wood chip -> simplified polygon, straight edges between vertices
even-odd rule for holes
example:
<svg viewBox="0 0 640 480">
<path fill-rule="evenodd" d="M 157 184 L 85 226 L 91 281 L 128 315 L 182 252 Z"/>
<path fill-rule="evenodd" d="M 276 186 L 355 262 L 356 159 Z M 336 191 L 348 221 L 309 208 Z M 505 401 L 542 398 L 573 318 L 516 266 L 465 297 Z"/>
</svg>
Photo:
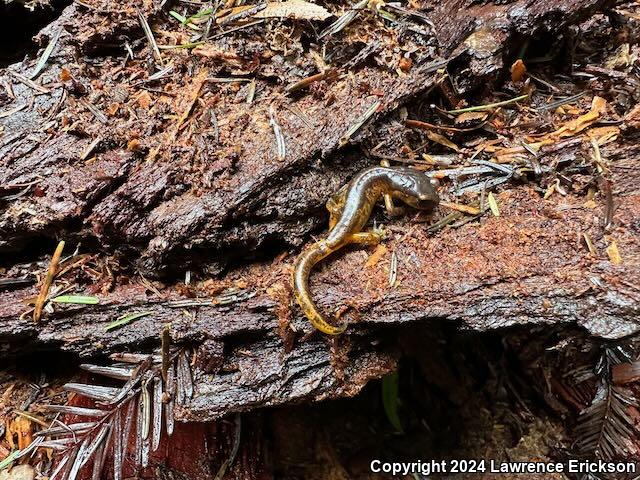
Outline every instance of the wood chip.
<svg viewBox="0 0 640 480">
<path fill-rule="evenodd" d="M 284 2 L 269 2 L 265 8 L 254 15 L 254 18 L 287 18 L 299 20 L 316 20 L 323 21 L 330 17 L 331 13 L 322 6 L 302 0 L 289 0 Z"/>
</svg>

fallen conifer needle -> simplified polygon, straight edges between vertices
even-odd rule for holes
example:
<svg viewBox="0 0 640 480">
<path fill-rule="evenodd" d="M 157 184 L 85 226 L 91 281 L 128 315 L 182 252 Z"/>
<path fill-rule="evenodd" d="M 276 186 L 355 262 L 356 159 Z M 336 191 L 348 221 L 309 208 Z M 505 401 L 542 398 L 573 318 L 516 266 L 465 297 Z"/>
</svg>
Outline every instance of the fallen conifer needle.
<svg viewBox="0 0 640 480">
<path fill-rule="evenodd" d="M 57 272 L 59 263 L 65 243 L 64 241 L 60 241 L 53 255 L 44 281 L 36 301 L 33 316 L 34 321 L 39 321 L 41 317 L 43 307 L 53 281 Z"/>
</svg>

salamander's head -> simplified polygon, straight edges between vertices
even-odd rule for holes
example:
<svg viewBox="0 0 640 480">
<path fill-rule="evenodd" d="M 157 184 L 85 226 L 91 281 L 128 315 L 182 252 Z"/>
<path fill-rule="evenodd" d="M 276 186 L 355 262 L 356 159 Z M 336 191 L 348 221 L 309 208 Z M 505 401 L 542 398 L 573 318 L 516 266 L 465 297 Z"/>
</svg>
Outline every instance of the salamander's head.
<svg viewBox="0 0 640 480">
<path fill-rule="evenodd" d="M 424 210 L 432 210 L 439 202 L 439 197 L 436 190 L 438 184 L 437 180 L 430 179 L 425 173 L 415 170 L 407 168 L 398 168 L 394 173 L 393 183 L 394 185 L 394 195 L 413 208 Z"/>
</svg>

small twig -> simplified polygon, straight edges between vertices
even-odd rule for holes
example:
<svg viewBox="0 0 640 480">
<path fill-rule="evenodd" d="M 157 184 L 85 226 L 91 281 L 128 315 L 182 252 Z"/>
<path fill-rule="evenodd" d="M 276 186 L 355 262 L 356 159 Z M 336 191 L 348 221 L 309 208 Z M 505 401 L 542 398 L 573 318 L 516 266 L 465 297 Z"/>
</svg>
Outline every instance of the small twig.
<svg viewBox="0 0 640 480">
<path fill-rule="evenodd" d="M 36 83 L 30 79 L 14 71 L 8 69 L 5 71 L 17 80 L 36 91 L 40 93 L 48 94 L 52 91 Z"/>
<path fill-rule="evenodd" d="M 39 321 L 41 317 L 43 307 L 52 284 L 57 272 L 60 260 L 65 243 L 64 241 L 60 241 L 51 259 L 48 271 L 36 301 L 33 316 L 34 321 Z"/>
<path fill-rule="evenodd" d="M 482 105 L 447 111 L 447 113 L 452 114 L 457 114 L 476 111 L 480 111 L 489 110 L 494 108 L 512 104 L 525 99 L 529 97 L 529 94 L 525 94 L 508 100 Z"/>
<path fill-rule="evenodd" d="M 103 113 L 94 105 L 82 97 L 80 100 L 79 98 L 79 103 L 89 110 L 99 122 L 103 124 L 108 124 L 109 120 L 104 113 Z"/>
<path fill-rule="evenodd" d="M 557 108 L 566 104 L 572 103 L 579 99 L 583 97 L 587 94 L 587 90 L 571 96 L 556 101 L 535 109 L 538 111 L 554 110 Z"/>
<path fill-rule="evenodd" d="M 333 77 L 338 73 L 335 69 L 328 69 L 328 70 L 305 78 L 291 85 L 286 88 L 286 93 L 290 94 L 307 87 L 313 83 L 319 81 Z"/>
<path fill-rule="evenodd" d="M 170 365 L 171 360 L 170 355 L 170 344 L 171 340 L 170 333 L 170 325 L 167 325 L 162 329 L 161 340 L 162 366 L 161 369 L 162 378 L 166 385 L 168 376 L 168 372 Z"/>
<path fill-rule="evenodd" d="M 216 22 L 219 26 L 225 25 L 229 23 L 249 17 L 254 15 L 267 7 L 267 3 L 262 3 L 246 9 L 234 14 L 231 14 L 218 19 Z"/>
</svg>

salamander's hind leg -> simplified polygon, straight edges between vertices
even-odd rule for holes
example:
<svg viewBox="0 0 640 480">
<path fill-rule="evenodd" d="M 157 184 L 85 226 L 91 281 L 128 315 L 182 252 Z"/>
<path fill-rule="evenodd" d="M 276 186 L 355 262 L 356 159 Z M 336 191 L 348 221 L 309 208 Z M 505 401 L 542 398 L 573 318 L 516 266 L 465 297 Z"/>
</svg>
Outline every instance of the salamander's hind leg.
<svg viewBox="0 0 640 480">
<path fill-rule="evenodd" d="M 385 230 L 380 227 L 368 232 L 361 232 L 353 234 L 349 237 L 349 243 L 354 243 L 362 245 L 378 245 L 386 236 Z"/>
<path fill-rule="evenodd" d="M 326 203 L 326 207 L 330 215 L 329 224 L 330 231 L 335 225 L 338 221 L 344 209 L 344 204 L 346 199 L 347 187 L 349 185 L 345 185 L 335 194 L 329 198 L 329 199 Z"/>
</svg>

